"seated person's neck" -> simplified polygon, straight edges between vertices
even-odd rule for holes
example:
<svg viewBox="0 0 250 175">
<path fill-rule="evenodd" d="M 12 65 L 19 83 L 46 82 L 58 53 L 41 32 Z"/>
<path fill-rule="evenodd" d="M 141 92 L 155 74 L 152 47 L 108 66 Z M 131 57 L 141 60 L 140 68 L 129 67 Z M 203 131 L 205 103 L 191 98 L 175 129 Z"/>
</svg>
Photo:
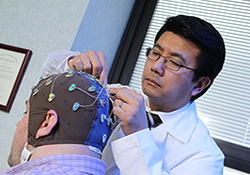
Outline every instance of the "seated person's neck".
<svg viewBox="0 0 250 175">
<path fill-rule="evenodd" d="M 80 144 L 52 144 L 50 145 L 44 145 L 36 147 L 36 149 L 34 153 L 31 157 L 30 160 L 31 160 L 47 156 L 55 155 L 60 154 L 74 154 L 90 156 L 101 159 L 101 155 L 95 152 L 90 150 L 88 146 Z M 29 147 L 28 148 L 29 150 Z"/>
</svg>

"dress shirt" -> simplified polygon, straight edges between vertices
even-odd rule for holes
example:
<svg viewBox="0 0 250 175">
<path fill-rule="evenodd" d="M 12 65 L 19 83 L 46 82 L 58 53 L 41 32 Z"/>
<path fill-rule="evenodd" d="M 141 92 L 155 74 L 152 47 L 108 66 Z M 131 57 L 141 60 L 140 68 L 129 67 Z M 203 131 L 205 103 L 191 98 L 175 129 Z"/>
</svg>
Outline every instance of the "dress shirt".
<svg viewBox="0 0 250 175">
<path fill-rule="evenodd" d="M 148 174 L 155 175 L 186 175 L 190 174 L 207 175 L 223 175 L 223 168 L 224 156 L 212 138 L 205 124 L 198 118 L 195 102 L 189 103 L 183 107 L 173 112 L 168 113 L 156 111 L 151 111 L 153 113 L 158 114 L 163 122 L 160 126 L 150 129 L 145 129 L 125 137 L 119 124 L 110 137 L 107 145 L 104 149 L 102 159 L 106 162 L 107 166 L 106 174 L 109 175 L 150 175 Z M 64 50 L 60 50 L 50 54 L 43 68 L 43 73 L 52 73 L 56 70 L 65 71 L 68 69 L 67 64 L 67 60 L 70 56 L 80 54 L 78 53 Z M 146 109 L 149 112 L 148 101 L 145 99 Z"/>
<path fill-rule="evenodd" d="M 61 155 L 56 155 L 44 157 L 36 159 L 20 164 L 9 169 L 5 170 L 0 173 L 1 175 L 5 174 L 28 175 L 83 175 L 104 175 L 106 167 L 105 163 L 101 160 L 93 157 L 81 155 L 73 154 L 63 154 Z"/>
</svg>

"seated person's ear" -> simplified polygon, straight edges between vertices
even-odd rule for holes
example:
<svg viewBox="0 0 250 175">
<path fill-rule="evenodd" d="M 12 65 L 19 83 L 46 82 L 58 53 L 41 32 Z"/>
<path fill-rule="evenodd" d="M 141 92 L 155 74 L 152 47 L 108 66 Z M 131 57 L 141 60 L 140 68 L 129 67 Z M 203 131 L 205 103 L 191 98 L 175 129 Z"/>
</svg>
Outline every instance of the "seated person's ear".
<svg viewBox="0 0 250 175">
<path fill-rule="evenodd" d="M 50 134 L 50 133 L 56 124 L 58 120 L 58 118 L 57 113 L 53 110 L 52 109 L 48 111 L 44 120 L 41 124 L 37 131 L 36 135 L 36 139 L 40 137 L 46 136 L 46 135 Z"/>
</svg>

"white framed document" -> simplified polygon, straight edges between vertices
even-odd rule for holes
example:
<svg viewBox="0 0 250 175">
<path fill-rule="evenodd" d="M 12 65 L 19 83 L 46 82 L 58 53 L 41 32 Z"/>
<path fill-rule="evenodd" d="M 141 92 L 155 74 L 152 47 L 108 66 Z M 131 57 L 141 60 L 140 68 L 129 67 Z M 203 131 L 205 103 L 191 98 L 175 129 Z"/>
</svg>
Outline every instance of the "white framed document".
<svg viewBox="0 0 250 175">
<path fill-rule="evenodd" d="M 3 44 L 0 43 L 0 109 L 4 111 L 9 112 L 21 82 L 24 74 L 27 67 L 32 54 L 32 50 L 17 47 Z"/>
</svg>

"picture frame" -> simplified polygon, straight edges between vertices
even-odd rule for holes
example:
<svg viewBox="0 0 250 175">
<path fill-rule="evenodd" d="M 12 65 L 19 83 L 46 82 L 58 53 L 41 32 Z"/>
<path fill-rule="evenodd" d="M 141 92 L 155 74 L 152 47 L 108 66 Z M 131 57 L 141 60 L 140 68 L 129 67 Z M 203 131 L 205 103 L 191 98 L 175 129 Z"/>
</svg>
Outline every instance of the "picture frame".
<svg viewBox="0 0 250 175">
<path fill-rule="evenodd" d="M 2 110 L 8 112 L 10 111 L 12 105 L 21 82 L 29 62 L 32 55 L 32 51 L 31 50 L 13 46 L 0 43 L 0 96 L 0 110 Z"/>
</svg>

